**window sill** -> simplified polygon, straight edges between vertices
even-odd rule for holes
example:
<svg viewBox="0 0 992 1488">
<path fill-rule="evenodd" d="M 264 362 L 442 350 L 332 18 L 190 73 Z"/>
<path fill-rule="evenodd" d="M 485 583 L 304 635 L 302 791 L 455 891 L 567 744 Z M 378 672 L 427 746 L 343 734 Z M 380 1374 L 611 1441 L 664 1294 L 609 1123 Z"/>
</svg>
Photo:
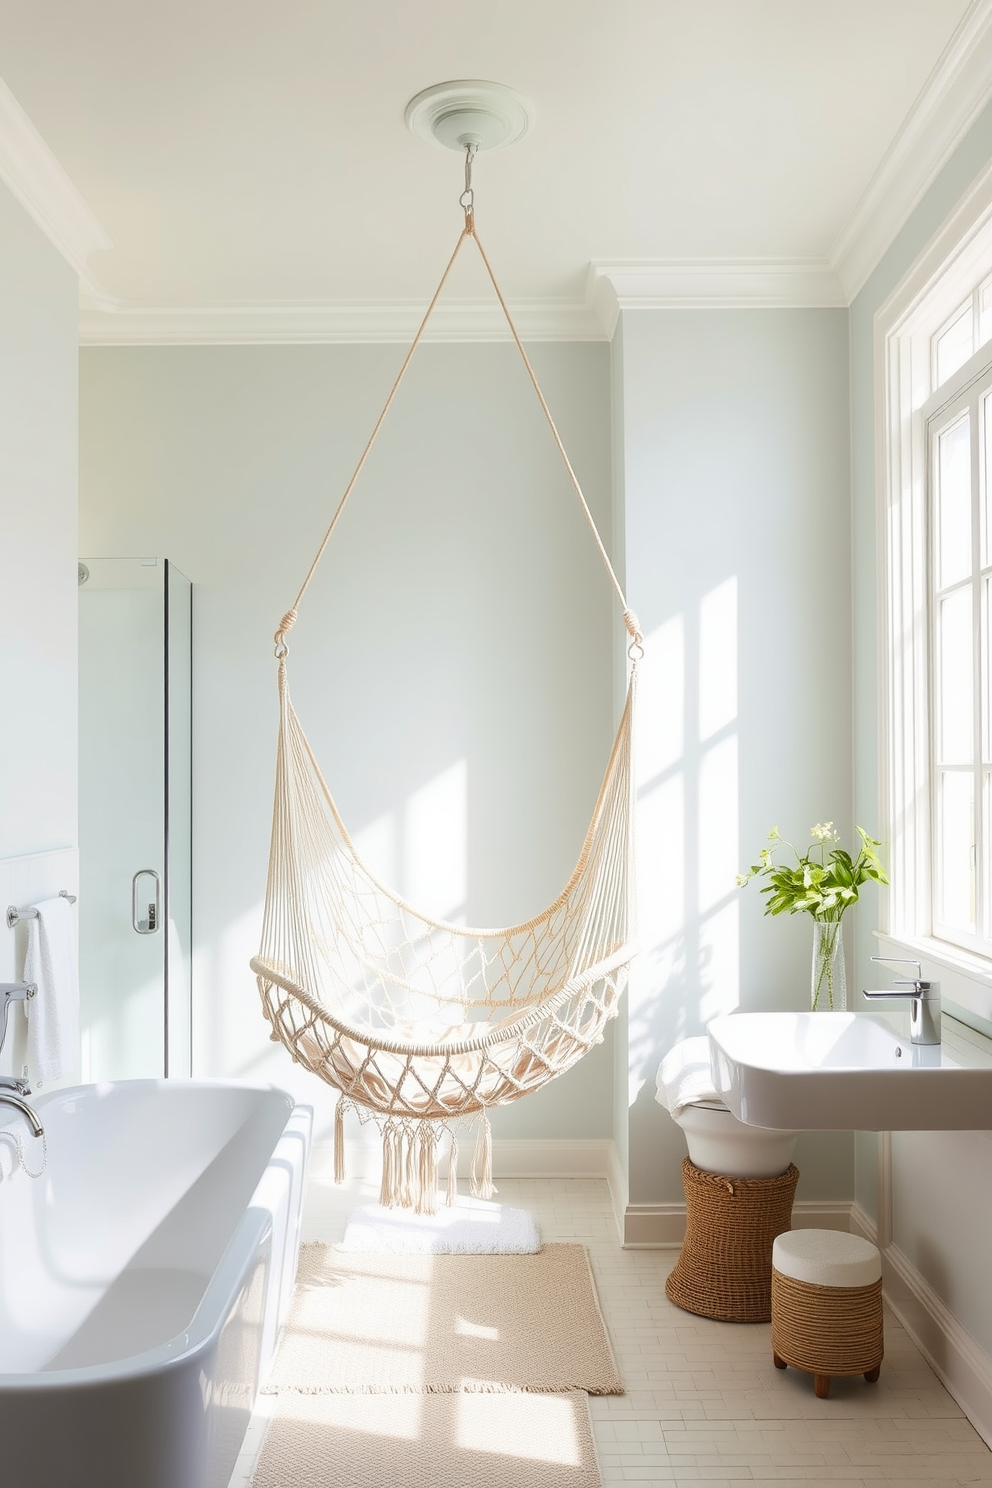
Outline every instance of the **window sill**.
<svg viewBox="0 0 992 1488">
<path fill-rule="evenodd" d="M 930 937 L 897 937 L 881 931 L 875 931 L 881 955 L 916 959 L 920 962 L 922 977 L 941 983 L 942 1011 L 988 1038 L 992 1038 L 992 960 L 956 948 Z"/>
</svg>

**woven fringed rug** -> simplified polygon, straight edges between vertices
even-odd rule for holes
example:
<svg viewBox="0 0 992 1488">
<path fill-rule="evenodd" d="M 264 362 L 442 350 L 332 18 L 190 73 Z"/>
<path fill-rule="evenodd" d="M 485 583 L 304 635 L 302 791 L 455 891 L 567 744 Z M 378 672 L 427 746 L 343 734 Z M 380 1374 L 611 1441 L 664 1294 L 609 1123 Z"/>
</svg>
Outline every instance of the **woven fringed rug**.
<svg viewBox="0 0 992 1488">
<path fill-rule="evenodd" d="M 251 1488 L 492 1488 L 493 1483 L 522 1488 L 601 1488 L 586 1394 L 624 1393 L 597 1299 L 587 1252 L 581 1245 L 548 1245 L 533 1255 L 346 1255 L 331 1245 L 302 1246 L 297 1290 L 267 1391 L 273 1413 Z"/>
<path fill-rule="evenodd" d="M 495 1488 L 601 1488 L 586 1394 L 486 1394 L 464 1393 L 367 1395 L 282 1395 L 277 1402 L 277 1412 L 265 1440 L 251 1488 Z"/>
<path fill-rule="evenodd" d="M 419 1394 L 587 1391 L 592 1394 L 620 1394 L 624 1391 L 598 1303 L 587 1252 L 582 1245 L 554 1244 L 527 1255 L 347 1255 L 326 1244 L 302 1246 L 297 1289 L 266 1392 L 281 1394 Z"/>
</svg>

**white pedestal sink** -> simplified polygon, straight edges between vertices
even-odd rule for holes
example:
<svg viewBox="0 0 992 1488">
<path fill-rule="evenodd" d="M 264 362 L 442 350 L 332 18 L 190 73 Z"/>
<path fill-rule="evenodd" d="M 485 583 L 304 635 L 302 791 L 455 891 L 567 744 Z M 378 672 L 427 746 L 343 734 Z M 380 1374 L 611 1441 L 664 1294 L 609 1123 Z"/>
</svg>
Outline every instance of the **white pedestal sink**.
<svg viewBox="0 0 992 1488">
<path fill-rule="evenodd" d="M 882 1017 L 851 1012 L 754 1012 L 721 1016 L 708 1024 L 713 1074 L 722 1099 L 739 1120 L 751 1125 L 802 1130 L 992 1130 L 992 1055 L 985 1040 L 945 1018 L 943 1043 L 936 1047 L 914 1046 Z"/>
</svg>

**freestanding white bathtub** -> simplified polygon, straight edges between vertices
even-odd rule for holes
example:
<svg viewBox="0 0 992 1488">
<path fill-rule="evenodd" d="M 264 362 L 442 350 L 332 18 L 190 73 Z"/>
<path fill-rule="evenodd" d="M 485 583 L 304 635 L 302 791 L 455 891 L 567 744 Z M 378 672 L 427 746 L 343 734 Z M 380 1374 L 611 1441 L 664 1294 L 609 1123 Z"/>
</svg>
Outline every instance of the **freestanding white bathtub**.
<svg viewBox="0 0 992 1488">
<path fill-rule="evenodd" d="M 0 1104 L 0 1469 L 4 1482 L 29 1488 L 227 1488 L 294 1282 L 312 1115 L 280 1089 L 222 1082 L 140 1080 L 64 1090 L 31 1099 L 48 1135 L 48 1169 L 36 1180 L 17 1169 L 5 1131 L 21 1134 L 28 1166 L 40 1166 L 40 1149 L 20 1115 Z"/>
</svg>

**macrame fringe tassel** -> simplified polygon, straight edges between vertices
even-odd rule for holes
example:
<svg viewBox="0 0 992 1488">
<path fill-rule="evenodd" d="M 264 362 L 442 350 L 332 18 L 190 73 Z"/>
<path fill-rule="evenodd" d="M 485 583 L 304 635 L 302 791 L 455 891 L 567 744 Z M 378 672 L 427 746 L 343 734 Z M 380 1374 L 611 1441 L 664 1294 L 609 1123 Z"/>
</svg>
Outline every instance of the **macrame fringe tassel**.
<svg viewBox="0 0 992 1488">
<path fill-rule="evenodd" d="M 492 1180 L 492 1142 L 491 1127 L 487 1112 L 483 1111 L 481 1118 L 471 1170 L 471 1192 L 473 1196 L 488 1199 L 492 1198 L 497 1192 Z"/>
<path fill-rule="evenodd" d="M 343 1108 L 343 1100 L 339 1098 L 335 1111 L 333 1145 L 334 1181 L 339 1184 L 343 1182 L 345 1178 L 344 1117 Z"/>
<path fill-rule="evenodd" d="M 449 1208 L 454 1205 L 457 1197 L 457 1176 L 458 1142 L 452 1133 L 449 1154 L 446 1196 L 446 1204 Z"/>
<path fill-rule="evenodd" d="M 398 1133 L 393 1121 L 386 1121 L 382 1131 L 382 1173 L 379 1202 L 382 1207 L 395 1207 L 399 1200 L 397 1189 L 397 1157 Z"/>
<path fill-rule="evenodd" d="M 422 1120 L 418 1131 L 419 1168 L 417 1179 L 416 1213 L 428 1215 L 436 1214 L 437 1208 L 438 1163 L 437 1158 L 437 1135 L 431 1123 Z"/>
<path fill-rule="evenodd" d="M 416 1132 L 408 1130 L 402 1136 L 402 1171 L 401 1206 L 407 1208 L 414 1208 L 416 1203 L 416 1185 L 417 1175 L 416 1152 Z"/>
</svg>

